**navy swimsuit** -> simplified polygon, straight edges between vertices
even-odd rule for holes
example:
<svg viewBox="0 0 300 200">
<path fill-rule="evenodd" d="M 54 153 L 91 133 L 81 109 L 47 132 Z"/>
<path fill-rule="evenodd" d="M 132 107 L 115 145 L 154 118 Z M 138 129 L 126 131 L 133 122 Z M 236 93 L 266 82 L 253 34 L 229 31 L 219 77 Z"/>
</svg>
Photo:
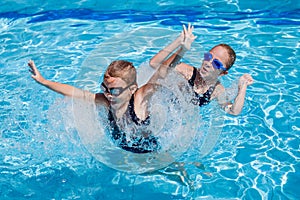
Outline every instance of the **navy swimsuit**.
<svg viewBox="0 0 300 200">
<path fill-rule="evenodd" d="M 160 146 L 157 138 L 153 136 L 150 130 L 147 130 L 147 127 L 150 123 L 150 115 L 144 120 L 140 120 L 136 115 L 134 109 L 134 95 L 132 95 L 127 109 L 124 115 L 123 122 L 125 119 L 125 126 L 130 127 L 130 131 L 124 132 L 124 129 L 119 127 L 111 111 L 109 109 L 108 118 L 110 125 L 110 133 L 114 143 L 121 148 L 128 151 L 135 153 L 147 153 L 156 151 L 160 149 Z"/>
<path fill-rule="evenodd" d="M 206 105 L 210 102 L 211 96 L 215 88 L 215 86 L 212 86 L 203 94 L 202 95 L 195 92 L 195 96 L 192 100 L 192 103 L 196 105 L 198 104 L 200 107 L 204 105 Z M 193 71 L 193 75 L 192 76 L 188 81 L 189 84 L 193 87 L 195 84 L 196 77 L 200 75 L 196 68 L 194 67 Z"/>
</svg>

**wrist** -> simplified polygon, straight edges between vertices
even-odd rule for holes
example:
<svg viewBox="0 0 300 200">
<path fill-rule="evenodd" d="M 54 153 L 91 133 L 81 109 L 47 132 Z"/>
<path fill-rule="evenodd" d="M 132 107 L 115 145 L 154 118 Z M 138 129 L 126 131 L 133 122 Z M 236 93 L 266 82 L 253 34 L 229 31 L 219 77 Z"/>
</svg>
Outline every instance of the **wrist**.
<svg viewBox="0 0 300 200">
<path fill-rule="evenodd" d="M 50 83 L 49 82 L 47 79 L 41 78 L 37 81 L 41 84 L 46 86 Z"/>
<path fill-rule="evenodd" d="M 239 92 L 245 92 L 247 88 L 247 85 L 245 84 L 241 84 L 240 86 L 239 84 L 238 90 L 239 88 Z"/>
<path fill-rule="evenodd" d="M 182 45 L 179 51 L 179 54 L 177 55 L 183 56 L 187 51 L 187 49 L 183 46 Z"/>
<path fill-rule="evenodd" d="M 175 39 L 174 43 L 178 48 L 181 44 L 182 46 L 183 41 L 183 38 L 180 36 Z"/>
</svg>

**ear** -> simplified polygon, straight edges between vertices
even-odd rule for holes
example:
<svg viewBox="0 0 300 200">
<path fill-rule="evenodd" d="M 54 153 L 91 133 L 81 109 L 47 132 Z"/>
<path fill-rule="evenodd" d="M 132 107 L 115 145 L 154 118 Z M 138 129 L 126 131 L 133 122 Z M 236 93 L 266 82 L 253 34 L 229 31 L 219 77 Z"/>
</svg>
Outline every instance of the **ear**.
<svg viewBox="0 0 300 200">
<path fill-rule="evenodd" d="M 135 84 L 129 87 L 129 88 L 132 94 L 136 93 L 135 92 L 138 88 L 139 87 Z"/>
</svg>

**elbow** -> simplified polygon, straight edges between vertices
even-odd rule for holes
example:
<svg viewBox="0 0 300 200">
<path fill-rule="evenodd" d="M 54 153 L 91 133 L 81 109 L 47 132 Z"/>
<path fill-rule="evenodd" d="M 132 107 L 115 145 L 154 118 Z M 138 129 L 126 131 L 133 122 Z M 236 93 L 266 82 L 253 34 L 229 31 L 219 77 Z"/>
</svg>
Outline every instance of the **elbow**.
<svg viewBox="0 0 300 200">
<path fill-rule="evenodd" d="M 227 113 L 234 116 L 238 116 L 241 112 L 243 110 L 235 107 L 231 104 L 232 105 L 227 105 L 224 109 L 226 112 Z"/>
<path fill-rule="evenodd" d="M 234 116 L 237 116 L 241 113 L 242 109 L 234 109 L 233 105 L 227 112 L 228 113 Z"/>
<path fill-rule="evenodd" d="M 235 109 L 237 110 L 232 109 L 230 113 L 232 115 L 237 116 L 241 113 L 242 109 Z"/>
<path fill-rule="evenodd" d="M 152 68 L 157 69 L 159 65 L 155 60 L 155 59 L 152 58 L 149 62 L 149 64 Z"/>
<path fill-rule="evenodd" d="M 239 112 L 231 112 L 230 114 L 234 116 L 237 116 L 241 113 Z"/>
</svg>

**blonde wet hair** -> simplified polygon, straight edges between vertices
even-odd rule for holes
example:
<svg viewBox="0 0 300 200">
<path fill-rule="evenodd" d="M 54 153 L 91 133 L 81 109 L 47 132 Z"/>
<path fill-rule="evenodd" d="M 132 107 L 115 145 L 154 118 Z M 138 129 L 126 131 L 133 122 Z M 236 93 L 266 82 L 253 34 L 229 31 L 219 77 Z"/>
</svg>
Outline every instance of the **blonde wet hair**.
<svg viewBox="0 0 300 200">
<path fill-rule="evenodd" d="M 126 82 L 128 84 L 136 84 L 136 79 L 137 73 L 135 68 L 132 63 L 124 60 L 115 60 L 117 61 L 113 61 L 108 67 L 105 73 L 112 77 L 116 77 L 120 78 Z"/>
</svg>

